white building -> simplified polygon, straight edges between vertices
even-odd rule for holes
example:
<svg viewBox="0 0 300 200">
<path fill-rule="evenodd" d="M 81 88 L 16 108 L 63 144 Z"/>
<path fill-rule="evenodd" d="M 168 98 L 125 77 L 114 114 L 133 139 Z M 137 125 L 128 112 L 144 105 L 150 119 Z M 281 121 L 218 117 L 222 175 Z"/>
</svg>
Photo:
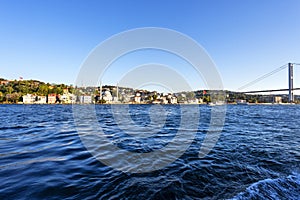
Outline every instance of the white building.
<svg viewBox="0 0 300 200">
<path fill-rule="evenodd" d="M 107 102 L 111 102 L 113 99 L 112 95 L 111 95 L 110 91 L 107 90 L 103 92 L 102 96 L 103 100 L 105 100 Z"/>
<path fill-rule="evenodd" d="M 200 101 L 196 98 L 194 99 L 188 100 L 188 103 L 191 104 L 198 104 L 199 102 Z"/>
<path fill-rule="evenodd" d="M 173 104 L 177 104 L 178 102 L 177 101 L 177 97 L 172 96 L 171 98 L 170 96 L 170 103 Z"/>
<path fill-rule="evenodd" d="M 163 96 L 160 98 L 162 104 L 168 104 L 168 102 L 167 97 Z"/>
<path fill-rule="evenodd" d="M 118 97 L 113 97 L 113 102 L 118 103 L 119 101 Z"/>
<path fill-rule="evenodd" d="M 79 96 L 79 102 L 82 104 L 91 104 L 92 102 L 92 96 L 85 95 L 83 96 Z"/>
<path fill-rule="evenodd" d="M 45 96 L 36 96 L 35 98 L 35 102 L 33 103 L 40 104 L 46 104 L 47 102 L 47 97 Z"/>
<path fill-rule="evenodd" d="M 281 104 L 282 102 L 282 97 L 280 96 L 275 96 L 274 99 L 274 103 Z"/>
<path fill-rule="evenodd" d="M 71 104 L 76 102 L 76 96 L 74 94 L 68 93 L 66 93 L 61 96 L 61 100 L 62 102 L 67 104 Z"/>
<path fill-rule="evenodd" d="M 137 92 L 134 97 L 134 102 L 137 103 L 141 103 L 141 94 L 138 92 Z"/>
<path fill-rule="evenodd" d="M 249 103 L 245 100 L 239 99 L 237 100 L 237 104 L 242 105 L 247 105 Z"/>
<path fill-rule="evenodd" d="M 27 94 L 27 95 L 22 96 L 23 100 L 23 103 L 26 104 L 33 104 L 35 102 L 36 96 L 31 94 Z"/>
<path fill-rule="evenodd" d="M 132 102 L 132 98 L 133 100 L 135 96 L 133 95 L 129 95 L 127 94 L 123 96 L 123 102 L 130 103 L 128 102 Z"/>
</svg>

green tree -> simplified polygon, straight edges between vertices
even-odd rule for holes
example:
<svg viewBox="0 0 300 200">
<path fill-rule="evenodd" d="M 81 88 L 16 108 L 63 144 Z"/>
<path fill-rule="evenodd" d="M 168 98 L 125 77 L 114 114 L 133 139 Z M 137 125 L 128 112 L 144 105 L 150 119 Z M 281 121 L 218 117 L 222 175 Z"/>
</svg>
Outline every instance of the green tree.
<svg viewBox="0 0 300 200">
<path fill-rule="evenodd" d="M 49 93 L 62 94 L 63 93 L 63 89 L 59 86 L 57 85 L 53 87 L 54 88 L 50 90 Z"/>
<path fill-rule="evenodd" d="M 184 101 L 186 99 L 181 95 L 180 94 L 177 98 L 178 101 Z"/>
<path fill-rule="evenodd" d="M 153 100 L 156 100 L 157 99 L 157 95 L 155 94 L 152 96 Z"/>
<path fill-rule="evenodd" d="M 69 92 L 72 94 L 76 93 L 75 92 L 75 88 L 72 86 L 69 87 Z"/>
<path fill-rule="evenodd" d="M 210 102 L 211 102 L 210 96 L 204 96 L 203 98 L 203 102 L 209 103 Z"/>
<path fill-rule="evenodd" d="M 7 94 L 6 97 L 7 101 L 14 103 L 17 103 L 21 95 L 18 93 L 15 92 L 11 94 Z"/>
<path fill-rule="evenodd" d="M 45 84 L 40 84 L 38 88 L 37 94 L 43 96 L 44 96 L 48 95 L 49 89 L 47 85 Z"/>
<path fill-rule="evenodd" d="M 29 92 L 30 94 L 29 88 L 25 85 L 20 85 L 20 92 L 24 95 L 28 94 Z"/>
<path fill-rule="evenodd" d="M 2 92 L 0 90 L 0 102 L 3 102 L 4 96 Z"/>
<path fill-rule="evenodd" d="M 101 104 L 105 104 L 107 102 L 103 99 L 100 99 L 99 102 Z"/>
<path fill-rule="evenodd" d="M 195 95 L 195 93 L 193 92 L 187 92 L 186 94 L 186 98 L 190 100 L 193 99 L 194 99 Z"/>
<path fill-rule="evenodd" d="M 10 94 L 13 92 L 13 87 L 9 86 L 7 88 L 7 93 Z"/>
</svg>

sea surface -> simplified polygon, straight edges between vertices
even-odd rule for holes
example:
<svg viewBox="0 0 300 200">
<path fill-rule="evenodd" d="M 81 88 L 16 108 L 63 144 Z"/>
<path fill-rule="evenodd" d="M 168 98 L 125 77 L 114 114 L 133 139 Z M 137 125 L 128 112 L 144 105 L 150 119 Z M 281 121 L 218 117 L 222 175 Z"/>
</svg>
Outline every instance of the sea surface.
<svg viewBox="0 0 300 200">
<path fill-rule="evenodd" d="M 292 199 L 300 199 L 300 105 L 228 105 L 224 127 L 214 148 L 204 158 L 199 158 L 199 151 L 209 126 L 212 107 L 204 105 L 197 106 L 200 112 L 199 124 L 193 141 L 183 154 L 162 169 L 144 173 L 129 173 L 118 170 L 99 161 L 83 144 L 77 130 L 73 115 L 72 105 L 0 105 L 0 199 Z M 95 105 L 98 123 L 112 143 L 120 148 L 136 153 L 145 153 L 155 151 L 160 148 L 164 148 L 176 135 L 176 130 L 180 129 L 181 111 L 182 107 L 178 105 L 167 105 L 162 107 L 166 112 L 164 126 L 148 139 L 142 138 L 136 138 L 122 133 L 122 129 L 130 129 L 130 124 L 118 126 L 112 113 L 110 105 Z M 129 105 L 129 118 L 140 126 L 147 126 L 151 123 L 149 111 L 153 112 L 150 105 Z M 191 106 L 185 114 L 194 113 L 195 106 Z M 113 151 L 108 156 L 113 159 L 116 155 Z M 184 129 L 185 133 L 192 132 L 196 130 Z M 183 143 L 186 138 L 180 138 Z M 89 135 L 89 128 L 85 130 Z"/>
</svg>

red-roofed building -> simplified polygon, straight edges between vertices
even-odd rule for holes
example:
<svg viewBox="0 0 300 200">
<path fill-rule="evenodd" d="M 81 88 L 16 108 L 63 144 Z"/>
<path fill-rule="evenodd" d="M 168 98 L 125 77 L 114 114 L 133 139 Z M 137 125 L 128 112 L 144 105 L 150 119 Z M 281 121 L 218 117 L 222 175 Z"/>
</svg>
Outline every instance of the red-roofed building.
<svg viewBox="0 0 300 200">
<path fill-rule="evenodd" d="M 54 94 L 48 94 L 47 103 L 50 104 L 55 104 L 56 102 L 56 96 L 58 95 Z"/>
</svg>

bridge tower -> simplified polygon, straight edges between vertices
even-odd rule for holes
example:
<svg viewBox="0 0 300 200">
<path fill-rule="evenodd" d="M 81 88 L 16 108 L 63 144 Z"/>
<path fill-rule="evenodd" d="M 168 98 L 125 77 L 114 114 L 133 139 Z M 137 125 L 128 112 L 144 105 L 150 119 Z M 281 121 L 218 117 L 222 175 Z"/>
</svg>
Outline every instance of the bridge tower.
<svg viewBox="0 0 300 200">
<path fill-rule="evenodd" d="M 289 101 L 290 103 L 294 102 L 293 86 L 293 65 L 292 63 L 288 63 L 288 70 L 289 86 Z"/>
</svg>

